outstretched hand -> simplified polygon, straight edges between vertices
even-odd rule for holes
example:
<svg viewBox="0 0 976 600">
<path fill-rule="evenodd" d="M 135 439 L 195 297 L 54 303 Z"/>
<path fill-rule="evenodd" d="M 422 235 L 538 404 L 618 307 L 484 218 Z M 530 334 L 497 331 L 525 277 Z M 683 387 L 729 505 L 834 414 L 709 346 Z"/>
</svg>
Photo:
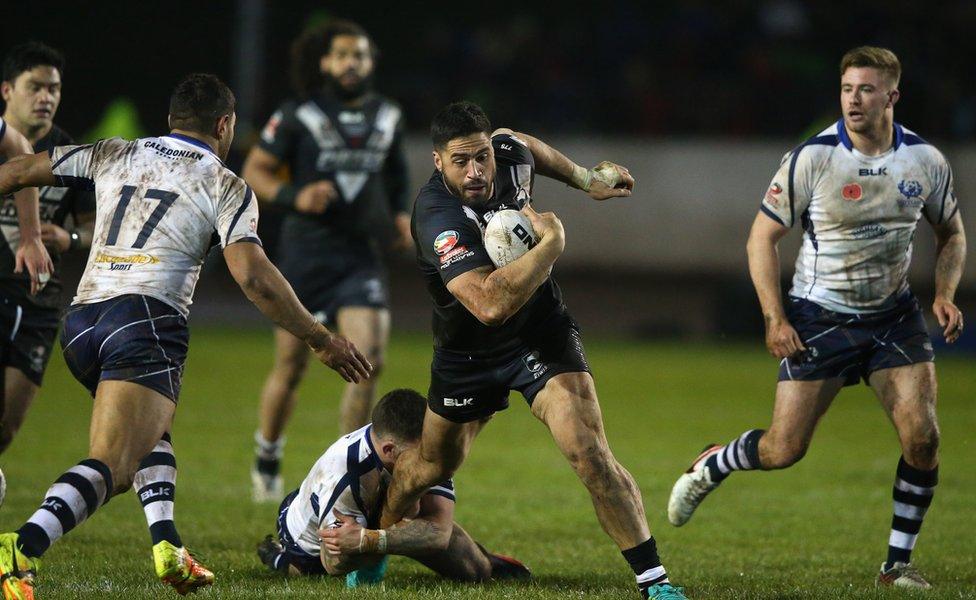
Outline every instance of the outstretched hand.
<svg viewBox="0 0 976 600">
<path fill-rule="evenodd" d="M 608 161 L 603 161 L 590 170 L 592 177 L 587 194 L 595 200 L 601 201 L 617 197 L 630 197 L 634 188 L 635 180 L 627 168 Z"/>
<path fill-rule="evenodd" d="M 330 332 L 325 343 L 321 346 L 312 348 L 319 361 L 339 373 L 346 382 L 359 383 L 371 377 L 373 366 L 359 351 L 354 344 L 342 335 L 336 334 Z"/>
</svg>

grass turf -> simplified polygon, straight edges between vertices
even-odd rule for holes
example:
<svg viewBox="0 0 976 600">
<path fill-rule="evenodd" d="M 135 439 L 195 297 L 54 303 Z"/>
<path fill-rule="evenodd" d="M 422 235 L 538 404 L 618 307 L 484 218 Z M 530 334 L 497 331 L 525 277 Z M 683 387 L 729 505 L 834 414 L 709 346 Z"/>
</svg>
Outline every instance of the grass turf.
<svg viewBox="0 0 976 600">
<path fill-rule="evenodd" d="M 672 482 L 707 441 L 725 442 L 748 428 L 768 425 L 777 365 L 755 345 L 694 345 L 590 339 L 587 344 L 612 448 L 639 483 L 662 557 L 673 579 L 694 599 L 811 598 L 900 598 L 914 595 L 873 588 L 873 579 L 885 553 L 891 515 L 890 489 L 899 454 L 893 431 L 867 387 L 846 388 L 827 415 L 805 460 L 785 472 L 734 474 L 685 527 L 676 530 L 666 523 L 665 506 Z M 601 533 L 586 493 L 519 397 L 486 428 L 456 479 L 459 497 L 457 520 L 490 549 L 519 557 L 535 571 L 535 581 L 518 585 L 459 586 L 443 582 L 410 560 L 394 558 L 384 589 L 345 591 L 342 580 L 278 578 L 258 563 L 253 546 L 274 528 L 275 507 L 251 504 L 249 475 L 258 392 L 270 362 L 271 331 L 233 331 L 196 327 L 173 435 L 180 468 L 176 518 L 185 542 L 217 573 L 217 584 L 200 596 L 219 598 L 319 597 L 328 598 L 634 598 L 633 577 L 614 545 Z M 976 598 L 976 508 L 976 413 L 972 359 L 940 358 L 940 417 L 943 433 L 941 482 L 916 552 L 916 563 L 938 588 L 926 598 Z M 115 499 L 46 554 L 39 578 L 39 599 L 176 597 L 154 580 L 144 516 L 133 493 Z M 86 455 L 90 400 L 57 357 L 53 359 L 42 391 L 20 435 L 1 462 L 9 485 L 0 517 L 0 530 L 14 530 L 36 507 L 44 491 L 59 474 Z M 336 409 L 341 380 L 324 368 L 313 365 L 300 391 L 300 402 L 290 429 L 284 471 L 287 487 L 296 487 L 312 463 L 337 436 Z M 410 386 L 426 391 L 430 346 L 427 336 L 395 336 L 380 389 Z"/>
</svg>

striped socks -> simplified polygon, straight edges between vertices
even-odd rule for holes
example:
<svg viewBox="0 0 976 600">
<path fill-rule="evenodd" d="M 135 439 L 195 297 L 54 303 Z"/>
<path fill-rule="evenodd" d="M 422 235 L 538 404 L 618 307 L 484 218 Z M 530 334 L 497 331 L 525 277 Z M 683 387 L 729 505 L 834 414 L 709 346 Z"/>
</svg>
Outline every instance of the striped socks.
<svg viewBox="0 0 976 600">
<path fill-rule="evenodd" d="M 648 588 L 658 584 L 670 583 L 665 569 L 662 565 L 656 549 L 656 542 L 653 537 L 633 548 L 621 551 L 635 574 L 637 586 L 643 599 L 648 597 Z"/>
<path fill-rule="evenodd" d="M 134 477 L 133 488 L 143 508 L 147 521 L 153 545 L 165 540 L 177 547 L 181 547 L 182 543 L 175 526 L 174 518 L 175 486 L 177 473 L 175 456 L 168 432 L 146 457 L 142 460 Z"/>
<path fill-rule="evenodd" d="M 759 441 L 766 430 L 754 429 L 744 433 L 739 437 L 717 451 L 706 459 L 705 468 L 709 469 L 709 474 L 712 482 L 717 483 L 725 479 L 732 471 L 741 470 L 753 470 L 762 468 L 759 456 Z"/>
<path fill-rule="evenodd" d="M 23 553 L 30 557 L 40 557 L 56 541 L 90 516 L 111 497 L 113 488 L 112 476 L 108 467 L 99 460 L 89 458 L 82 461 L 59 477 L 49 489 L 41 506 L 17 532 Z"/>
<path fill-rule="evenodd" d="M 924 516 L 931 503 L 938 480 L 938 467 L 928 471 L 920 470 L 909 465 L 902 456 L 899 462 L 893 492 L 894 510 L 889 541 L 888 557 L 884 567 L 885 571 L 893 567 L 896 562 L 909 563 Z"/>
</svg>

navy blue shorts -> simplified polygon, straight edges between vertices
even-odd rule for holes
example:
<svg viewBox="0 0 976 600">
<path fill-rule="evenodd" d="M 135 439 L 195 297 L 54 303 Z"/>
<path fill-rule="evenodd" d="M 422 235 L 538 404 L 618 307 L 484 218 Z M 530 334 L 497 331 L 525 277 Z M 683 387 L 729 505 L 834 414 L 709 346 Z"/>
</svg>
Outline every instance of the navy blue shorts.
<svg viewBox="0 0 976 600">
<path fill-rule="evenodd" d="M 152 297 L 137 295 L 125 295 L 96 303 L 71 306 L 64 318 L 61 341 L 64 358 L 74 377 L 94 395 L 99 382 L 103 380 L 130 381 L 152 389 L 177 402 L 182 382 L 182 375 L 188 349 L 189 333 L 185 318 L 173 307 Z"/>
<path fill-rule="evenodd" d="M 279 513 L 277 521 L 277 531 L 279 540 L 285 551 L 275 560 L 275 566 L 277 570 L 287 571 L 287 565 L 293 566 L 304 575 L 322 575 L 327 573 L 319 555 L 312 555 L 304 551 L 292 538 L 287 527 L 287 516 L 290 505 L 300 490 L 296 489 L 285 497 L 279 507 Z"/>
<path fill-rule="evenodd" d="M 590 371 L 577 324 L 567 313 L 555 316 L 513 349 L 496 355 L 480 356 L 435 349 L 431 367 L 431 381 L 428 393 L 428 405 L 431 411 L 453 422 L 462 423 L 483 419 L 509 407 L 509 390 L 520 391 L 530 405 L 549 380 L 562 373 Z"/>
<path fill-rule="evenodd" d="M 815 303 L 800 298 L 790 298 L 787 305 L 787 317 L 806 347 L 806 351 L 797 356 L 781 361 L 778 381 L 801 381 L 820 380 L 843 377 L 845 386 L 857 384 L 862 378 L 867 384 L 869 375 L 878 370 L 934 360 L 933 348 L 918 300 L 910 293 L 892 309 L 877 313 L 849 314 L 830 311 Z"/>
<path fill-rule="evenodd" d="M 57 333 L 59 322 L 59 313 L 57 309 L 42 308 L 14 298 L 0 298 L 0 368 L 8 366 L 20 370 L 35 386 L 41 386 L 43 377 Z"/>
</svg>

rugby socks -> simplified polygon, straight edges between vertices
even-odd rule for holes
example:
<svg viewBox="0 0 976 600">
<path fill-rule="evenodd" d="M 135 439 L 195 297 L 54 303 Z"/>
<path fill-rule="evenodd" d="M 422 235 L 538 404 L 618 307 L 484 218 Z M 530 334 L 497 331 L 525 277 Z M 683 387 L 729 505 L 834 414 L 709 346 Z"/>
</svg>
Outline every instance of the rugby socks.
<svg viewBox="0 0 976 600">
<path fill-rule="evenodd" d="M 264 439 L 260 431 L 255 431 L 255 437 L 256 447 L 255 451 L 256 455 L 256 470 L 263 475 L 274 477 L 278 475 L 280 471 L 280 463 L 283 456 L 286 437 L 282 436 L 277 440 L 272 442 Z"/>
<path fill-rule="evenodd" d="M 41 506 L 17 532 L 22 552 L 29 557 L 40 557 L 56 541 L 90 516 L 111 497 L 113 488 L 112 476 L 108 466 L 98 460 L 90 458 L 82 461 L 61 475 L 49 489 Z"/>
<path fill-rule="evenodd" d="M 705 468 L 708 468 L 712 482 L 717 483 L 725 479 L 733 471 L 762 469 L 759 457 L 759 440 L 766 431 L 758 428 L 746 432 L 710 456 L 705 463 Z"/>
<path fill-rule="evenodd" d="M 175 456 L 169 435 L 167 432 L 148 455 L 140 463 L 133 481 L 133 488 L 144 510 L 153 545 L 165 540 L 177 547 L 183 546 L 175 526 L 174 515 L 177 470 Z"/>
<path fill-rule="evenodd" d="M 665 569 L 662 565 L 657 552 L 655 540 L 653 536 L 636 547 L 621 551 L 623 555 L 635 573 L 637 586 L 643 598 L 648 598 L 648 587 L 669 582 Z"/>
<path fill-rule="evenodd" d="M 931 503 L 938 480 L 938 467 L 931 470 L 919 470 L 909 465 L 902 456 L 899 462 L 893 492 L 894 512 L 889 540 L 888 557 L 883 569 L 890 570 L 896 562 L 909 563 L 925 514 Z"/>
</svg>

